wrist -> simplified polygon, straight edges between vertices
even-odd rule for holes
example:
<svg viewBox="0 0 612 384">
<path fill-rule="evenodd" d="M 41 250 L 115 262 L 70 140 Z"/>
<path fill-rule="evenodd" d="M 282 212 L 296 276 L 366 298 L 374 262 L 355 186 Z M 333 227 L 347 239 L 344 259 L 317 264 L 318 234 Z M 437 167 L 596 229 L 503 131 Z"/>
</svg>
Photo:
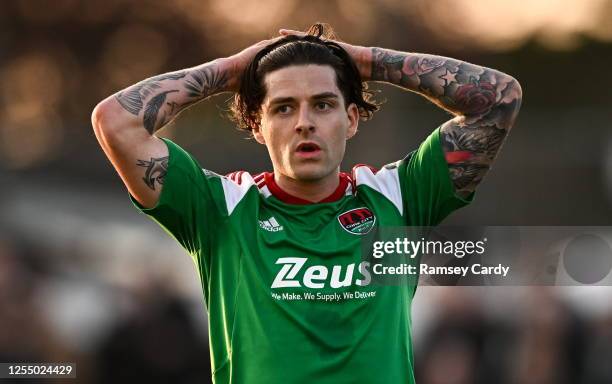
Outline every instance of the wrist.
<svg viewBox="0 0 612 384">
<path fill-rule="evenodd" d="M 239 82 L 240 74 L 238 70 L 239 64 L 236 55 L 216 59 L 214 62 L 218 69 L 219 73 L 225 74 L 226 81 L 224 86 L 222 92 L 234 92 L 238 90 L 239 86 Z"/>
<path fill-rule="evenodd" d="M 358 50 L 358 62 L 357 64 L 363 81 L 370 81 L 372 76 L 372 58 L 373 56 L 371 47 L 364 47 L 360 46 L 355 48 L 359 49 Z"/>
<path fill-rule="evenodd" d="M 349 54 L 354 61 L 359 71 L 362 81 L 371 81 L 372 55 L 372 48 L 368 47 L 361 46 L 351 45 L 345 43 L 341 43 L 341 45 Z"/>
</svg>

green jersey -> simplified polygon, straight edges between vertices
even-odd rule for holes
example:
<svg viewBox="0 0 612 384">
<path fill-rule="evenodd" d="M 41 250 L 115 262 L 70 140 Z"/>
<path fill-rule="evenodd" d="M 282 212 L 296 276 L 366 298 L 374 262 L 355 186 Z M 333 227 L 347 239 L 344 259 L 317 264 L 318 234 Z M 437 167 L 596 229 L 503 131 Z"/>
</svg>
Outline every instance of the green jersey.
<svg viewBox="0 0 612 384">
<path fill-rule="evenodd" d="M 157 206 L 145 210 L 134 200 L 136 206 L 160 224 L 190 253 L 197 267 L 209 317 L 209 334 L 213 377 L 214 383 L 369 383 L 414 383 L 410 307 L 417 283 L 388 286 L 372 284 L 372 272 L 361 254 L 362 241 L 379 226 L 431 226 L 437 224 L 452 211 L 469 203 L 454 193 L 437 128 L 410 156 L 377 170 L 363 165 L 355 166 L 351 175 L 341 173 L 338 189 L 325 200 L 313 204 L 290 195 L 280 189 L 271 173 L 252 175 L 246 172 L 235 172 L 225 177 L 201 168 L 195 159 L 171 141 L 165 139 L 169 152 L 168 170 Z"/>
</svg>

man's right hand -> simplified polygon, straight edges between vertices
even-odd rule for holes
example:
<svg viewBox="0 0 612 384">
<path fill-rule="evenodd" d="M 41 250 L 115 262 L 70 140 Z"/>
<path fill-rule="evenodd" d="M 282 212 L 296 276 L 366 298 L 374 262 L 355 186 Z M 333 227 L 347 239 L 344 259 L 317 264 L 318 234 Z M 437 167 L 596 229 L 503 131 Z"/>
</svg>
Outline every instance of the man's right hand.
<svg viewBox="0 0 612 384">
<path fill-rule="evenodd" d="M 241 78 L 244 71 L 259 52 L 270 44 L 274 43 L 283 38 L 285 36 L 280 36 L 272 39 L 263 40 L 244 49 L 238 53 L 231 56 L 227 59 L 231 68 L 232 75 L 228 80 L 226 90 L 236 92 L 239 90 Z"/>
</svg>

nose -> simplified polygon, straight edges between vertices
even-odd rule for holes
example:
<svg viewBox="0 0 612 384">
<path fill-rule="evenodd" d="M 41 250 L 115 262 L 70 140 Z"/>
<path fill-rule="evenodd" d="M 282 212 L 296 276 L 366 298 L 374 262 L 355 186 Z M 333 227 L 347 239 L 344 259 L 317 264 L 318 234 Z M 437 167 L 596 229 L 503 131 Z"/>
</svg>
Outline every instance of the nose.
<svg viewBox="0 0 612 384">
<path fill-rule="evenodd" d="M 296 132 L 300 134 L 307 133 L 311 133 L 315 131 L 315 126 L 310 112 L 308 107 L 302 106 L 299 111 L 298 115 L 298 119 L 296 122 L 295 128 Z"/>
</svg>

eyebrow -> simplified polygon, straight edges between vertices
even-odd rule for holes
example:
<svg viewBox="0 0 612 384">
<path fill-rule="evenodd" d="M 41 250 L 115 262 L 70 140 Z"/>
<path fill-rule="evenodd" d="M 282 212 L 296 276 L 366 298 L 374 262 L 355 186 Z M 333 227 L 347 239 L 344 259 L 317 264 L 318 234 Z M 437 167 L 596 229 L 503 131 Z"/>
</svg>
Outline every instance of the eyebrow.
<svg viewBox="0 0 612 384">
<path fill-rule="evenodd" d="M 328 99 L 338 99 L 339 97 L 336 93 L 332 92 L 322 92 L 324 93 L 317 94 L 312 96 L 311 99 L 315 100 Z M 292 102 L 296 101 L 294 97 L 280 97 L 270 100 L 269 105 L 281 104 L 283 103 Z"/>
</svg>

